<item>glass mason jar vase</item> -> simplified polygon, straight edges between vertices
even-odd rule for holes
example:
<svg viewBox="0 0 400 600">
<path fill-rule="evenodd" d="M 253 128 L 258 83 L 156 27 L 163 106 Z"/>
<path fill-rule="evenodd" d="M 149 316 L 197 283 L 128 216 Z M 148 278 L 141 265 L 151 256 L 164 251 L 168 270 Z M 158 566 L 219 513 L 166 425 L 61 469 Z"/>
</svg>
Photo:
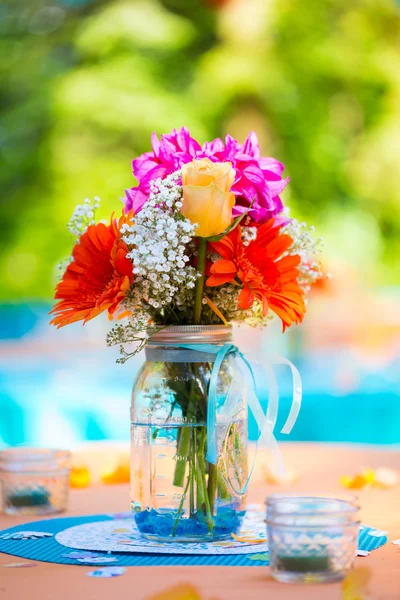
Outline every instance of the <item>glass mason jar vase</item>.
<svg viewBox="0 0 400 600">
<path fill-rule="evenodd" d="M 231 342 L 231 328 L 223 326 L 170 326 L 152 336 L 146 348 L 146 361 L 137 376 L 133 389 L 131 415 L 131 505 L 139 531 L 144 537 L 161 541 L 191 542 L 221 540 L 238 531 L 245 512 L 245 486 L 247 479 L 247 406 L 243 389 L 243 379 L 234 353 L 228 354 L 222 363 L 215 380 L 217 405 L 216 418 L 217 461 L 215 465 L 206 460 L 208 446 L 207 413 L 210 379 L 217 352 L 223 344 Z M 219 411 L 229 392 L 233 405 L 228 417 Z"/>
</svg>

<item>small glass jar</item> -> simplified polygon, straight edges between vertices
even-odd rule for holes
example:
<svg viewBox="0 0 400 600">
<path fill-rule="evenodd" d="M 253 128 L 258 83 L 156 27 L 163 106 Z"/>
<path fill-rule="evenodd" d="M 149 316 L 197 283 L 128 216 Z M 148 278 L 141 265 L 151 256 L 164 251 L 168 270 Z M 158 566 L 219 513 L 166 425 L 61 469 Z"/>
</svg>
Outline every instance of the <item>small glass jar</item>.
<svg viewBox="0 0 400 600">
<path fill-rule="evenodd" d="M 71 460 L 70 452 L 62 450 L 42 449 L 22 447 L 5 449 L 0 452 L 0 474 L 2 494 L 2 507 L 5 514 L 16 515 L 22 514 L 37 515 L 58 513 L 66 510 L 68 502 L 70 464 Z"/>
<path fill-rule="evenodd" d="M 314 582 L 318 583 L 342 580 L 351 568 L 356 555 L 359 530 L 358 509 L 355 498 L 350 496 L 341 498 L 331 496 L 291 495 L 282 495 L 276 494 L 267 498 L 267 535 L 269 546 L 271 575 L 278 581 L 289 583 Z"/>
</svg>

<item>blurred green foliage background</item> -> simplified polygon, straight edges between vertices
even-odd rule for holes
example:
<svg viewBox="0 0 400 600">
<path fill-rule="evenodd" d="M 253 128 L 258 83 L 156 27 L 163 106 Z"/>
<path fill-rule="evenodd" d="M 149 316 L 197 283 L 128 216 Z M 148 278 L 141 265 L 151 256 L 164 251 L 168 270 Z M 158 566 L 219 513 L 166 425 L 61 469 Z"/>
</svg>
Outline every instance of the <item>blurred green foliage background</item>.
<svg viewBox="0 0 400 600">
<path fill-rule="evenodd" d="M 394 0 L 137 0 L 54 0 L 50 2 L 17 0 L 0 4 L 0 174 L 1 188 L 0 219 L 0 299 L 50 298 L 55 279 L 55 264 L 70 253 L 72 241 L 65 227 L 74 207 L 86 197 L 101 196 L 103 218 L 119 208 L 125 188 L 134 185 L 130 163 L 136 155 L 149 149 L 151 131 L 162 133 L 186 124 L 200 142 L 230 133 L 242 142 L 250 129 L 257 130 L 264 154 L 283 160 L 292 182 L 283 195 L 293 214 L 314 223 L 325 237 L 327 262 L 346 261 L 369 282 L 378 285 L 397 283 L 400 267 L 400 9 Z"/>
</svg>

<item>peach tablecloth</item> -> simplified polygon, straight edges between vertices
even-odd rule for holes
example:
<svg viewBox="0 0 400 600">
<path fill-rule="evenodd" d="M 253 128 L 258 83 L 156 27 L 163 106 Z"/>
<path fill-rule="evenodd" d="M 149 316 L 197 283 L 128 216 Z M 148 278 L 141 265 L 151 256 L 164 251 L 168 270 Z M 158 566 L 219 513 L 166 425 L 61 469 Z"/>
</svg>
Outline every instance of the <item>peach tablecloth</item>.
<svg viewBox="0 0 400 600">
<path fill-rule="evenodd" d="M 0 600 L 99 600 L 121 599 L 138 600 L 150 600 L 153 595 L 177 584 L 190 583 L 197 587 L 202 600 L 279 600 L 400 600 L 400 551 L 390 540 L 400 538 L 400 487 L 389 491 L 370 489 L 359 493 L 363 523 L 389 531 L 389 544 L 364 558 L 356 558 L 356 569 L 366 582 L 356 595 L 345 595 L 341 584 L 296 586 L 280 584 L 270 579 L 268 567 L 130 567 L 124 575 L 110 579 L 94 579 L 86 576 L 91 567 L 40 563 L 36 568 L 24 569 L 1 568 L 1 565 L 15 561 L 8 555 L 0 554 Z M 377 467 L 382 466 L 392 467 L 400 471 L 400 452 L 392 449 L 319 444 L 295 444 L 287 443 L 282 445 L 288 466 L 300 475 L 298 482 L 289 486 L 273 486 L 262 481 L 261 464 L 248 493 L 250 502 L 262 502 L 269 492 L 287 490 L 325 492 L 343 492 L 338 485 L 340 475 L 354 472 L 365 466 Z M 126 485 L 107 486 L 96 485 L 85 490 L 71 491 L 70 506 L 67 516 L 127 510 L 129 498 Z M 9 517 L 2 515 L 0 519 L 0 530 L 25 522 L 22 518 Z"/>
</svg>

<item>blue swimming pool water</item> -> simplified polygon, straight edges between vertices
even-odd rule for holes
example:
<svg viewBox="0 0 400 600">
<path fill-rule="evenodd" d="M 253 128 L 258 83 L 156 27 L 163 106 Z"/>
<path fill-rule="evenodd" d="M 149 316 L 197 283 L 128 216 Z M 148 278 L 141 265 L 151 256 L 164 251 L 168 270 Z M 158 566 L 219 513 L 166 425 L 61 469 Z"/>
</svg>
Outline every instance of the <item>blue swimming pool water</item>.
<svg viewBox="0 0 400 600">
<path fill-rule="evenodd" d="M 78 326 L 62 333 L 48 328 L 47 307 L 31 305 L 21 313 L 21 308 L 0 309 L 0 446 L 25 443 L 68 447 L 85 440 L 129 440 L 129 411 L 131 388 L 142 358 L 136 358 L 122 366 L 115 363 L 116 351 L 102 346 L 104 332 L 101 326 L 88 329 Z M 380 368 L 365 364 L 345 349 L 339 349 L 334 352 L 321 352 L 312 354 L 297 351 L 297 357 L 291 357 L 302 374 L 304 392 L 301 413 L 290 437 L 277 434 L 277 438 L 295 441 L 323 441 L 380 444 L 400 444 L 400 360 L 396 359 Z M 290 390 L 288 372 L 280 367 L 277 371 L 281 395 L 278 428 L 282 426 L 290 406 Z M 250 419 L 250 438 L 255 439 L 257 435 L 255 421 Z M 266 405 L 266 387 L 262 391 L 262 402 Z"/>
</svg>

